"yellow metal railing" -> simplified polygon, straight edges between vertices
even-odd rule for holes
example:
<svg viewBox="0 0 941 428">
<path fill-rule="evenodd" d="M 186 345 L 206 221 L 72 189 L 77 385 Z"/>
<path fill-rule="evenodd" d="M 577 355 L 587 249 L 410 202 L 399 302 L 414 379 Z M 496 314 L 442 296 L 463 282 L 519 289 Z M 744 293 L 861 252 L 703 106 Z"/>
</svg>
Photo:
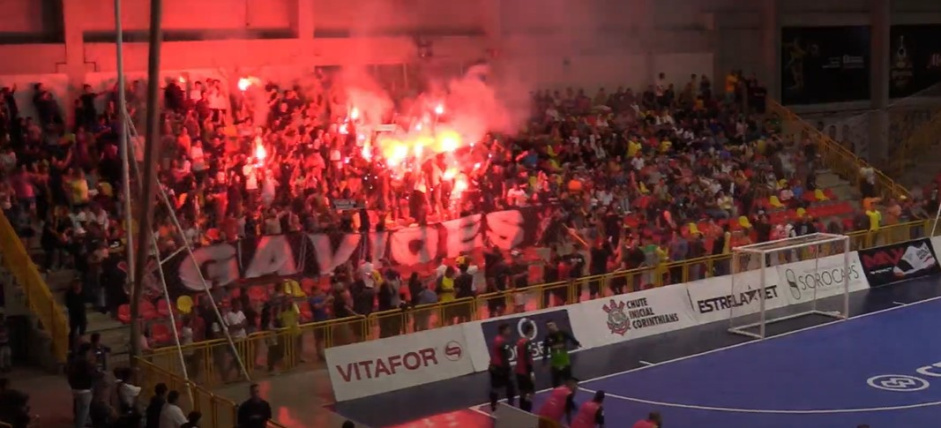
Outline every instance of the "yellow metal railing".
<svg viewBox="0 0 941 428">
<path fill-rule="evenodd" d="M 305 324 L 295 329 L 256 332 L 236 342 L 236 349 L 253 379 L 272 371 L 288 370 L 303 367 L 323 367 L 323 349 L 331 347 L 484 319 L 504 313 L 521 312 L 574 303 L 585 298 L 589 289 L 596 287 L 604 295 L 610 295 L 620 285 L 625 293 L 648 287 L 687 282 L 730 273 L 731 255 L 720 255 L 662 264 L 658 266 L 616 272 L 565 281 L 543 284 L 502 292 L 482 294 L 472 298 L 373 313 L 366 317 L 359 316 Z M 184 363 L 190 380 L 209 386 L 239 379 L 240 375 L 231 350 L 222 339 L 195 343 L 181 347 L 186 362 L 182 363 L 176 347 L 158 348 L 148 355 L 149 361 L 163 372 L 182 380 Z M 849 232 L 851 251 L 923 238 L 932 221 L 924 220 L 882 227 L 879 231 Z"/>
<path fill-rule="evenodd" d="M 26 303 L 50 337 L 52 349 L 55 357 L 59 363 L 65 363 L 68 352 L 68 342 L 69 329 L 64 310 L 55 300 L 47 285 L 29 255 L 22 241 L 6 217 L 0 212 L 0 254 L 4 268 L 8 271 L 23 290 Z"/>
<path fill-rule="evenodd" d="M 139 383 L 145 395 L 141 398 L 149 400 L 150 396 L 145 394 L 152 394 L 156 385 L 163 382 L 169 390 L 177 390 L 180 394 L 179 404 L 186 414 L 192 411 L 198 411 L 202 413 L 202 427 L 211 428 L 231 428 L 237 426 L 237 404 L 231 400 L 217 395 L 191 381 L 187 381 L 182 377 L 161 368 L 143 359 L 138 359 L 138 369 Z"/>
<path fill-rule="evenodd" d="M 876 176 L 876 190 L 882 197 L 898 197 L 902 196 L 911 197 L 909 191 L 878 170 L 846 148 L 834 141 L 828 136 L 805 121 L 793 112 L 770 99 L 767 104 L 768 112 L 779 117 L 783 121 L 788 121 L 797 127 L 796 132 L 797 142 L 807 138 L 816 143 L 819 152 L 828 168 L 841 177 L 850 181 L 855 185 L 859 183 L 862 176 L 861 168 L 872 168 Z"/>
<path fill-rule="evenodd" d="M 901 143 L 895 150 L 888 165 L 887 172 L 897 177 L 901 176 L 907 168 L 915 165 L 915 159 L 919 156 L 924 156 L 932 145 L 938 142 L 941 137 L 941 111 L 936 111 L 928 121 L 924 123 L 913 132 L 910 137 Z"/>
</svg>

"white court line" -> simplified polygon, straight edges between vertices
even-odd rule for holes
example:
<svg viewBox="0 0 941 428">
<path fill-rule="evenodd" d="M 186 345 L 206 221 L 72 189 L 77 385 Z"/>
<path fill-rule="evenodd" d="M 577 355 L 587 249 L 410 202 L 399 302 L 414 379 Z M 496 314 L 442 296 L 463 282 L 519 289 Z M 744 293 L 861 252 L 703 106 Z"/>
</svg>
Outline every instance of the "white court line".
<svg viewBox="0 0 941 428">
<path fill-rule="evenodd" d="M 829 322 L 783 333 L 778 335 L 766 338 L 762 340 L 752 340 L 737 344 L 714 349 L 696 354 L 689 355 L 665 361 L 648 366 L 644 366 L 580 381 L 582 384 L 605 379 L 678 362 L 711 354 L 735 349 L 745 346 L 772 340 L 837 324 L 841 322 L 847 322 L 889 312 L 900 309 L 940 300 L 941 300 L 941 295 L 923 300 L 913 302 L 903 306 L 896 306 L 867 313 L 837 321 Z M 912 406 L 925 406 L 941 404 L 941 402 L 937 403 L 925 403 Z M 546 388 L 535 392 L 538 394 L 549 391 L 553 388 Z M 489 405 L 489 403 L 484 403 L 472 407 L 478 407 L 484 405 Z"/>
<path fill-rule="evenodd" d="M 831 409 L 784 410 L 766 409 L 749 409 L 695 405 L 648 400 L 608 393 L 606 391 L 605 396 L 622 400 L 639 403 L 663 407 L 670 407 L 697 410 L 738 413 L 765 414 L 834 414 L 892 411 L 907 410 L 941 405 L 941 401 L 886 407 Z M 593 394 L 597 391 L 579 387 L 580 390 Z"/>
<path fill-rule="evenodd" d="M 903 306 L 907 305 L 907 303 L 895 301 L 893 301 L 892 304 L 898 306 Z"/>
<path fill-rule="evenodd" d="M 474 412 L 485 416 L 489 418 L 493 418 L 493 415 L 481 409 L 480 410 L 480 406 L 476 406 L 469 408 L 469 409 Z"/>
<path fill-rule="evenodd" d="M 638 362 L 642 365 L 647 366 L 652 366 L 656 364 L 654 363 L 648 362 L 648 361 L 641 360 Z"/>
</svg>

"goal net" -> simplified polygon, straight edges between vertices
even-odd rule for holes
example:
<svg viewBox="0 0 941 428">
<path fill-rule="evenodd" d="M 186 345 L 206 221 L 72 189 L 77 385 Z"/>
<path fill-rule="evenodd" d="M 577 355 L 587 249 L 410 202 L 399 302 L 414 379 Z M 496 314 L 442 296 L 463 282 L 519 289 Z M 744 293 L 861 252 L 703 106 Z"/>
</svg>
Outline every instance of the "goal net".
<svg viewBox="0 0 941 428">
<path fill-rule="evenodd" d="M 755 338 L 766 338 L 769 324 L 810 316 L 820 316 L 841 319 L 847 318 L 849 313 L 850 262 L 849 237 L 842 235 L 816 233 L 803 236 L 737 247 L 732 249 L 731 270 L 731 291 L 728 304 L 730 311 L 730 332 Z"/>
</svg>

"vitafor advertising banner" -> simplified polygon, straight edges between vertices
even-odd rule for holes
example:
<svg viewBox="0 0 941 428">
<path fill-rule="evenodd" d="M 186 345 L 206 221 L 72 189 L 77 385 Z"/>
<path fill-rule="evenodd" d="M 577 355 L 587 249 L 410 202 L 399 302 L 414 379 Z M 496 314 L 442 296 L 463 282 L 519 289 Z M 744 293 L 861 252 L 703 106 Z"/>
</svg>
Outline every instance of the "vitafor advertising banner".
<svg viewBox="0 0 941 428">
<path fill-rule="evenodd" d="M 574 319 L 573 324 L 580 340 L 586 348 L 603 346 L 689 327 L 696 325 L 695 317 L 685 288 L 681 285 L 672 285 L 638 292 L 604 298 L 582 303 L 573 309 Z"/>
<path fill-rule="evenodd" d="M 453 326 L 361 343 L 329 348 L 325 350 L 328 371 L 337 401 L 350 400 L 448 379 L 474 373 L 474 367 L 467 350 L 463 326 Z"/>
<path fill-rule="evenodd" d="M 926 24 L 924 25 L 895 25 L 891 27 L 890 32 L 891 41 L 889 54 L 890 66 L 890 97 L 894 98 L 910 96 L 931 86 L 941 82 L 941 24 Z"/>
<path fill-rule="evenodd" d="M 925 276 L 941 272 L 931 244 L 926 238 L 917 240 L 859 251 L 860 260 L 865 274 L 871 287 L 877 287 L 903 280 Z"/>
<path fill-rule="evenodd" d="M 697 320 L 701 323 L 706 323 L 730 319 L 733 313 L 737 316 L 759 312 L 760 307 L 762 283 L 760 270 L 754 270 L 735 274 L 735 282 L 733 287 L 732 276 L 714 277 L 689 283 L 686 286 Z M 777 271 L 773 268 L 766 268 L 765 272 L 764 291 L 766 309 L 780 308 L 789 304 L 785 291 L 781 289 Z"/>
<path fill-rule="evenodd" d="M 834 26 L 830 27 L 782 27 L 781 74 L 781 86 L 782 101 L 784 105 L 801 104 L 814 104 L 866 100 L 870 98 L 870 44 L 871 34 L 869 26 Z"/>
<path fill-rule="evenodd" d="M 791 304 L 801 303 L 843 294 L 845 289 L 845 279 L 848 271 L 849 285 L 849 292 L 860 291 L 868 288 L 868 282 L 863 272 L 858 254 L 854 252 L 848 255 L 848 265 L 843 254 L 836 255 L 815 259 L 780 265 L 777 268 L 782 287 L 786 286 L 787 297 Z"/>
</svg>

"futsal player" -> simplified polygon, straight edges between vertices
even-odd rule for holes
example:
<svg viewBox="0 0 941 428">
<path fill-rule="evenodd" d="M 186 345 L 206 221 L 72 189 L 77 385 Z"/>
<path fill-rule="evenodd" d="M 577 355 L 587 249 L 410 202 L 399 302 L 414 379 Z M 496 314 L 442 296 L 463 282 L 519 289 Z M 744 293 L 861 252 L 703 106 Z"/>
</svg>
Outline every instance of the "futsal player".
<svg viewBox="0 0 941 428">
<path fill-rule="evenodd" d="M 553 387 L 559 387 L 567 379 L 572 377 L 572 373 L 571 360 L 568 349 L 569 342 L 576 347 L 581 347 L 581 345 L 570 332 L 559 329 L 555 322 L 550 321 L 546 323 L 548 331 L 547 335 L 543 342 L 543 361 L 551 363 L 551 378 Z"/>
<path fill-rule="evenodd" d="M 577 380 L 573 378 L 567 378 L 564 385 L 554 388 L 550 393 L 548 400 L 542 406 L 539 411 L 538 415 L 540 419 L 540 428 L 545 428 L 559 426 L 564 416 L 567 425 L 571 425 L 572 421 L 572 413 L 577 410 L 574 400 L 574 396 L 577 390 Z"/>
<path fill-rule="evenodd" d="M 633 428 L 662 428 L 662 418 L 659 412 L 651 412 L 646 419 L 641 420 L 637 422 L 633 425 Z"/>
<path fill-rule="evenodd" d="M 535 392 L 534 374 L 532 348 L 532 344 L 529 338 L 533 336 L 534 327 L 532 323 L 523 323 L 521 327 L 522 337 L 517 341 L 516 348 L 517 361 L 515 370 L 516 376 L 516 381 L 520 398 L 519 403 L 521 409 L 528 412 L 532 412 L 532 398 Z"/>
<path fill-rule="evenodd" d="M 603 403 L 605 396 L 605 391 L 597 391 L 592 399 L 582 404 L 576 416 L 570 425 L 570 428 L 604 428 L 604 416 Z"/>
<path fill-rule="evenodd" d="M 500 390 L 505 389 L 508 403 L 512 406 L 514 405 L 515 394 L 514 387 L 511 377 L 511 368 L 509 363 L 512 353 L 512 345 L 507 338 L 510 336 L 510 329 L 509 325 L 504 323 L 498 326 L 498 334 L 491 346 L 491 358 L 489 367 L 490 379 L 490 391 L 489 395 L 491 407 L 491 411 L 495 411 Z"/>
</svg>

